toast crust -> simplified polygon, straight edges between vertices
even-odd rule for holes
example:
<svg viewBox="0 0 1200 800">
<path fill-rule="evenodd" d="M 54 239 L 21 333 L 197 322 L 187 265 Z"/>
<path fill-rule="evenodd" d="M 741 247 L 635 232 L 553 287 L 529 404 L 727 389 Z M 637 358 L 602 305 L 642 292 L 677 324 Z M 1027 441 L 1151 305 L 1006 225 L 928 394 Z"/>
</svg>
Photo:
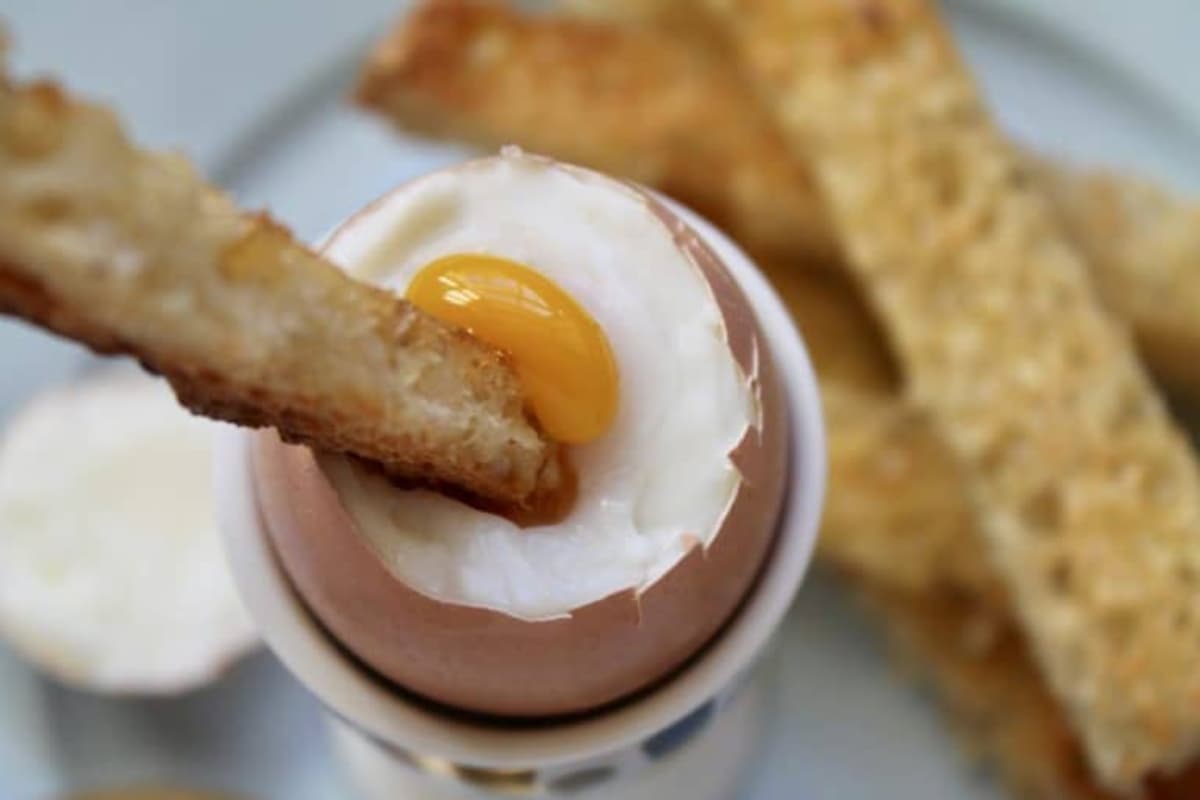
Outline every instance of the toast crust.
<svg viewBox="0 0 1200 800">
<path fill-rule="evenodd" d="M 1018 796 L 1090 800 L 1115 796 L 1098 788 L 1087 773 L 1075 736 L 1041 679 L 1013 618 L 1004 586 L 990 565 L 959 467 L 923 414 L 896 396 L 897 372 L 871 318 L 852 288 L 819 274 L 797 244 L 800 257 L 773 262 L 760 248 L 755 252 L 801 326 L 821 377 L 829 432 L 831 484 L 818 552 L 862 587 L 920 672 L 933 681 L 974 747 L 999 766 Z M 543 75 L 554 75 L 560 86 L 586 86 L 585 76 L 606 71 L 619 56 L 637 63 L 663 63 L 675 52 L 705 48 L 713 60 L 726 55 L 712 50 L 720 33 L 688 4 L 659 0 L 595 3 L 578 1 L 569 4 L 602 18 L 680 28 L 676 6 L 684 5 L 688 25 L 701 28 L 698 42 L 615 28 L 593 38 L 594 47 L 580 47 L 579 26 L 525 18 L 511 8 L 487 12 L 487 26 L 472 23 L 472 3 L 443 4 L 437 40 L 426 40 L 427 13 L 418 9 L 393 35 L 398 39 L 407 25 L 407 61 L 423 63 L 430 80 L 410 78 L 398 60 L 369 63 L 363 80 L 376 83 L 367 105 L 399 126 L 489 145 L 511 140 L 642 180 L 657 180 L 643 165 L 657 162 L 658 140 L 635 129 L 628 140 L 603 139 L 599 152 L 577 151 L 579 131 L 608 129 L 616 115 L 582 91 L 545 93 Z M 1092 262 L 1106 303 L 1132 321 L 1140 346 L 1159 378 L 1200 398 L 1200 319 L 1195 315 L 1200 259 L 1200 209 L 1139 181 L 1033 160 L 1036 178 L 1052 197 L 1055 211 Z M 716 218 L 753 251 L 756 243 L 708 197 L 725 191 L 719 185 L 697 189 L 659 177 L 659 185 Z M 641 106 L 671 97 L 660 72 L 644 71 L 638 79 L 645 87 L 627 93 L 628 117 L 642 119 Z M 551 41 L 539 47 L 498 47 L 492 71 L 473 71 L 466 58 L 485 38 L 499 43 L 529 40 L 537 35 Z M 1191 797 L 1200 792 L 1194 776 L 1155 785 L 1151 798 Z M 715 81 L 706 93 L 712 106 L 737 107 Z M 689 135 L 709 138 L 724 147 L 719 130 L 697 125 Z M 760 132 L 757 149 L 775 153 L 780 145 Z M 387 97 L 411 99 L 389 108 Z M 731 115 L 713 115 L 719 127 Z M 991 630 L 984 644 L 974 634 Z M 515 103 L 529 113 L 509 113 Z"/>
<path fill-rule="evenodd" d="M 1200 473 L 1184 435 L 1171 421 L 1139 365 L 1124 329 L 1102 310 L 1080 254 L 1060 228 L 1019 153 L 998 133 L 934 8 L 921 0 L 713 0 L 708 4 L 729 26 L 795 148 L 810 157 L 854 269 L 880 315 L 907 374 L 911 395 L 929 413 L 969 475 L 986 540 L 1050 687 L 1064 706 L 1100 782 L 1116 792 L 1133 793 L 1150 773 L 1176 771 L 1200 752 L 1200 590 Z"/>
<path fill-rule="evenodd" d="M 511 143 L 655 186 L 699 211 L 733 235 L 781 283 L 796 269 L 844 269 L 842 250 L 810 173 L 807 153 L 792 153 L 778 126 L 741 74 L 741 65 L 720 44 L 723 32 L 690 4 L 670 0 L 578 0 L 570 5 L 589 20 L 539 16 L 481 0 L 424 0 L 379 41 L 364 64 L 356 89 L 356 101 L 400 128 L 423 135 L 451 137 L 490 149 Z M 1088 171 L 1025 154 L 1028 167 L 1088 260 L 1106 304 L 1132 325 L 1141 352 L 1156 375 L 1174 389 L 1200 401 L 1200 209 L 1136 178 Z"/>
<path fill-rule="evenodd" d="M 768 241 L 740 221 L 770 212 L 801 219 L 800 227 L 832 237 L 831 225 L 809 211 L 815 201 L 794 199 L 816 193 L 803 171 L 779 166 L 792 159 L 773 121 L 749 111 L 758 101 L 736 74 L 738 66 L 717 45 L 710 25 L 690 6 L 684 9 L 693 39 L 665 38 L 658 31 L 526 14 L 502 5 L 454 0 L 421 4 L 380 41 L 363 68 L 357 89 L 357 101 L 401 128 L 428 135 L 447 136 L 488 147 L 510 142 L 653 184 L 713 217 L 753 252 L 802 327 L 824 387 L 831 446 L 831 488 L 820 543 L 821 553 L 842 567 L 909 590 L 950 586 L 994 597 L 997 580 L 973 536 L 973 512 L 957 465 L 922 412 L 897 397 L 898 373 L 870 311 L 849 281 L 817 263 L 836 253 L 836 245 L 813 246 L 788 223 L 773 227 L 781 234 Z M 1061 201 L 1079 239 L 1121 238 L 1123 254 L 1141 251 L 1138 259 L 1112 263 L 1112 272 L 1155 274 L 1154 263 L 1170 274 L 1189 275 L 1188 264 L 1200 264 L 1200 234 L 1194 247 L 1168 247 L 1164 236 L 1150 236 L 1146 225 L 1114 225 L 1093 206 Z M 1166 335 L 1159 319 L 1140 310 L 1136 327 L 1157 370 L 1178 385 L 1188 380 L 1187 353 L 1200 353 L 1200 339 L 1193 348 L 1178 324 Z M 674 0 L 570 4 L 590 16 L 680 27 Z M 718 152 L 717 163 L 738 162 L 733 173 L 756 176 L 745 183 L 764 187 L 764 192 L 736 194 L 717 171 L 686 169 L 663 153 L 673 146 L 687 153 Z M 1049 185 L 1085 196 L 1093 176 L 1039 161 L 1038 175 Z M 650 124 L 662 104 L 675 109 L 670 126 Z M 1195 213 L 1189 205 L 1164 200 L 1174 219 Z M 1125 195 L 1136 182 L 1118 178 L 1110 181 L 1114 193 Z M 621 105 L 596 97 L 597 82 L 613 91 Z M 1146 292 L 1162 281 L 1156 278 L 1140 281 Z M 1132 306 L 1135 296 L 1122 291 L 1114 295 Z"/>
<path fill-rule="evenodd" d="M 403 129 L 425 135 L 457 138 L 489 149 L 512 144 L 661 188 L 736 235 L 760 258 L 833 260 L 839 247 L 804 171 L 791 157 L 763 109 L 724 63 L 704 50 L 674 46 L 657 33 L 601 26 L 574 19 L 527 15 L 500 4 L 467 0 L 437 0 L 419 4 L 371 51 L 355 89 L 355 101 Z"/>
<path fill-rule="evenodd" d="M 248 426 L 274 425 L 289 440 L 364 457 L 398 479 L 458 487 L 466 493 L 513 506 L 556 490 L 561 476 L 558 447 L 543 436 L 527 413 L 521 388 L 503 354 L 428 316 L 386 290 L 358 282 L 302 246 L 264 215 L 243 214 L 224 196 L 204 183 L 181 158 L 137 151 L 108 111 L 76 100 L 51 83 L 18 85 L 4 77 L 0 86 L 0 309 L 79 341 L 103 354 L 128 353 L 170 381 L 182 403 L 196 412 Z"/>
</svg>

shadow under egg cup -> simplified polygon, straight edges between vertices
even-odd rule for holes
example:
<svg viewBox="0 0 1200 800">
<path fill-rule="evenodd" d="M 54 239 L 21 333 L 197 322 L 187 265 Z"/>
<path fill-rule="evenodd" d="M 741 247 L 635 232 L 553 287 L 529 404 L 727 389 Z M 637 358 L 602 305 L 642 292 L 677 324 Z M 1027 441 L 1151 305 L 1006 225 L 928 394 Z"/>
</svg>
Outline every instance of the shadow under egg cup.
<svg viewBox="0 0 1200 800">
<path fill-rule="evenodd" d="M 766 713 L 760 658 L 787 611 L 811 560 L 824 494 L 826 471 L 824 432 L 816 380 L 805 347 L 785 307 L 750 260 L 722 233 L 687 209 L 664 199 L 722 258 L 754 308 L 785 387 L 789 416 L 790 455 L 786 498 L 773 545 L 756 582 L 736 614 L 712 642 L 668 680 L 608 709 L 570 719 L 510 725 L 440 710 L 393 688 L 347 654 L 318 624 L 295 593 L 274 554 L 259 515 L 250 462 L 252 432 L 234 429 L 220 433 L 215 466 L 220 522 L 236 584 L 269 647 L 326 708 L 339 757 L 365 798 L 457 798 L 487 796 L 619 796 L 630 800 L 679 796 L 703 800 L 733 797 Z"/>
</svg>

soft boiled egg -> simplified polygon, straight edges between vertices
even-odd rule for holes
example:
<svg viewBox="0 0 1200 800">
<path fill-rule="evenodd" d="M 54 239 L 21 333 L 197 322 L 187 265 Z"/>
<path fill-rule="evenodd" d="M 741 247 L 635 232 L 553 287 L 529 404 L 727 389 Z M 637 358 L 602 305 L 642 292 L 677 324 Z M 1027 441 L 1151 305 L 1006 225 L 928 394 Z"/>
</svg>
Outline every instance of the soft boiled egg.
<svg viewBox="0 0 1200 800">
<path fill-rule="evenodd" d="M 787 422 L 780 385 L 753 310 L 721 260 L 678 210 L 642 189 L 594 172 L 511 150 L 402 185 L 344 223 L 326 243 L 325 253 L 360 278 L 382 284 L 508 353 L 526 390 L 530 414 L 567 448 L 577 485 L 570 507 L 553 521 L 522 522 L 428 489 L 397 487 L 354 460 L 284 444 L 272 433 L 259 434 L 255 446 L 256 485 L 265 524 L 292 583 L 327 630 L 366 665 L 412 692 L 461 709 L 498 715 L 539 716 L 579 712 L 605 705 L 665 679 L 712 639 L 736 611 L 769 551 L 784 492 Z"/>
</svg>

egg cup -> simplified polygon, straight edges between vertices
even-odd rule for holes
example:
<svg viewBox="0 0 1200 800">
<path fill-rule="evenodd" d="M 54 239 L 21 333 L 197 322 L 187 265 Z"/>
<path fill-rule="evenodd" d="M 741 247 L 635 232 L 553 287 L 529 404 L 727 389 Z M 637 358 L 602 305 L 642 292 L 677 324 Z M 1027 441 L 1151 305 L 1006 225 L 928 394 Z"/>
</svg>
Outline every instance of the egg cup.
<svg viewBox="0 0 1200 800">
<path fill-rule="evenodd" d="M 436 708 L 379 679 L 338 645 L 312 617 L 290 585 L 273 552 L 258 511 L 250 460 L 253 433 L 242 430 L 224 431 L 216 447 L 215 474 L 220 521 L 236 583 L 267 644 L 324 706 L 339 755 L 352 779 L 366 798 L 424 797 L 449 798 L 484 794 L 562 797 L 592 792 L 625 798 L 684 796 L 701 799 L 731 796 L 752 750 L 766 707 L 760 658 L 790 605 L 810 562 L 823 500 L 826 471 L 823 423 L 817 384 L 804 344 L 782 303 L 749 259 L 724 235 L 690 211 L 664 199 L 721 256 L 753 306 L 776 361 L 785 388 L 790 419 L 790 460 L 786 499 L 774 543 L 755 585 L 725 629 L 672 678 L 615 706 L 578 717 L 509 725 Z"/>
</svg>

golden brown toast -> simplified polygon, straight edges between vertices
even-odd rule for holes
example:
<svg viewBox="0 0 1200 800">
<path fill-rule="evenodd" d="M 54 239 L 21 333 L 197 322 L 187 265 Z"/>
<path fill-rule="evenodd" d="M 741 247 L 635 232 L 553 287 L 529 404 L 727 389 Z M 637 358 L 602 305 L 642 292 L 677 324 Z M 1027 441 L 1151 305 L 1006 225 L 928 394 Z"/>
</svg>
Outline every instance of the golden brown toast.
<svg viewBox="0 0 1200 800">
<path fill-rule="evenodd" d="M 502 5 L 469 0 L 425 0 L 379 43 L 365 66 L 358 89 L 358 101 L 403 128 L 420 133 L 453 137 L 491 148 L 508 142 L 640 181 L 668 192 L 725 228 L 760 261 L 786 268 L 837 265 L 841 250 L 803 162 L 790 156 L 777 126 L 739 75 L 739 66 L 714 44 L 693 4 L 667 0 L 583 1 L 593 12 L 607 18 L 665 17 L 667 32 L 526 14 Z M 1140 346 L 1155 374 L 1200 400 L 1200 205 L 1179 200 L 1134 179 L 1091 174 L 1035 161 L 1034 178 L 1045 183 L 1076 241 L 1088 254 L 1107 303 L 1133 325 Z"/>
<path fill-rule="evenodd" d="M 1200 204 L 1186 203 L 1148 182 L 1107 172 L 1081 173 L 1047 161 L 1033 161 L 1034 174 L 1052 201 L 1053 208 L 1091 265 L 1098 290 L 1110 308 L 1119 310 L 1133 326 L 1137 341 L 1156 376 L 1169 386 L 1182 391 L 1191 402 L 1200 403 Z"/>
<path fill-rule="evenodd" d="M 1008 613 L 1007 593 L 991 565 L 977 529 L 976 518 L 956 462 L 920 412 L 885 396 L 857 391 L 828 381 L 822 388 L 828 431 L 830 483 L 818 546 L 820 555 L 843 570 L 877 585 L 907 592 L 951 591 L 971 595 L 995 613 Z"/>
<path fill-rule="evenodd" d="M 727 25 L 795 150 L 810 159 L 854 272 L 866 287 L 905 369 L 912 396 L 930 415 L 969 473 L 986 539 L 1049 685 L 1066 710 L 1100 782 L 1115 791 L 1132 792 L 1149 773 L 1176 771 L 1200 752 L 1200 503 L 1200 472 L 1186 441 L 1149 384 L 1123 328 L 1101 309 L 1082 256 L 1056 222 L 1025 161 L 998 131 L 933 7 L 920 0 L 712 0 L 707 4 Z"/>
<path fill-rule="evenodd" d="M 1116 796 L 1099 789 L 1091 778 L 1077 741 L 1053 697 L 1047 691 L 1029 655 L 1022 636 L 1009 617 L 992 613 L 969 596 L 934 592 L 908 593 L 861 581 L 855 586 L 866 605 L 880 619 L 907 675 L 920 682 L 932 683 L 969 753 L 997 771 L 1016 797 L 1038 800 L 1110 800 Z"/>
<path fill-rule="evenodd" d="M 643 32 L 525 15 L 502 6 L 457 1 L 422 5 L 380 46 L 364 74 L 361 87 L 375 107 L 394 101 L 395 122 L 427 132 L 457 136 L 488 146 L 511 141 L 662 186 L 694 206 L 718 209 L 715 215 L 752 251 L 757 237 L 742 230 L 730 215 L 719 213 L 727 189 L 703 170 L 687 170 L 685 182 L 646 166 L 663 164 L 658 153 L 669 146 L 648 127 L 637 127 L 652 105 L 706 77 L 718 52 L 697 60 L 697 45 Z M 892 574 L 908 587 L 918 575 L 942 582 L 939 565 L 959 560 L 938 556 L 937 540 L 951 550 L 961 550 L 960 526 L 947 520 L 965 520 L 968 505 L 953 464 L 920 413 L 894 405 L 878 393 L 893 389 L 896 379 L 873 320 L 852 286 L 834 276 L 796 268 L 796 260 L 759 255 L 759 260 L 803 328 L 823 382 L 856 392 L 825 392 L 832 411 L 842 399 L 870 391 L 876 395 L 853 404 L 845 414 L 830 412 L 833 478 L 822 544 L 825 554 L 854 569 L 883 569 L 881 580 Z M 749 89 L 719 81 L 720 90 L 699 92 L 710 106 L 726 110 L 715 121 L 719 127 L 743 105 Z M 918 531 L 927 544 L 912 552 L 911 569 L 892 570 L 882 541 Z M 588 89 L 593 74 L 618 74 L 634 88 L 617 101 L 594 103 Z M 775 155 L 755 160 L 766 174 L 787 175 L 766 165 L 780 161 L 778 136 L 749 137 L 742 147 Z M 841 427 L 863 417 L 868 407 L 880 413 L 868 431 Z M 919 484 L 924 490 L 889 493 L 887 502 L 866 503 L 879 490 Z M 692 124 L 681 135 L 703 139 L 714 127 Z M 672 63 L 666 70 L 632 70 L 628 64 Z M 486 70 L 471 55 L 480 50 L 488 53 Z M 871 515 L 879 525 L 848 524 Z M 681 73 L 691 76 L 686 81 L 655 78 Z M 621 9 L 605 2 L 602 13 L 610 15 Z M 983 568 L 971 567 L 960 574 L 981 575 Z M 693 101 L 674 104 L 685 109 L 701 105 Z M 1175 214 L 1185 214 L 1188 207 L 1175 203 Z M 782 203 L 789 213 L 796 213 L 796 203 Z M 800 243 L 789 252 L 805 254 Z M 899 538 L 896 547 L 910 547 Z"/>
<path fill-rule="evenodd" d="M 763 110 L 723 61 L 702 49 L 673 46 L 657 33 L 596 26 L 583 21 L 528 16 L 499 4 L 469 0 L 436 0 L 422 3 L 373 49 L 355 92 L 358 102 L 406 129 L 429 135 L 455 137 L 490 148 L 516 142 L 527 149 L 635 179 L 679 197 L 715 222 L 731 230 L 761 257 L 831 259 L 838 248 L 803 169 L 794 162 Z M 584 106 L 586 122 L 575 116 Z"/>
<path fill-rule="evenodd" d="M 895 368 L 875 329 L 875 324 L 845 281 L 834 274 L 803 270 L 778 270 L 776 287 L 802 331 L 821 383 L 825 415 L 830 478 L 817 553 L 841 569 L 869 582 L 904 592 L 951 590 L 980 597 L 1000 612 L 1006 611 L 1006 598 L 987 559 L 982 540 L 976 535 L 974 513 L 955 460 L 928 423 L 924 413 L 899 399 Z"/>
<path fill-rule="evenodd" d="M 861 582 L 857 588 L 867 607 L 877 613 L 910 676 L 933 684 L 970 753 L 996 769 L 1016 796 L 1030 800 L 1116 800 L 1117 795 L 1102 789 L 1089 774 L 1084 756 L 1059 706 L 1042 682 L 1022 634 L 1009 617 L 995 615 L 987 608 L 976 605 L 973 598 L 955 593 L 905 593 Z M 1169 779 L 1151 778 L 1144 800 L 1194 800 L 1200 796 L 1200 767 Z"/>
<path fill-rule="evenodd" d="M 931 682 L 973 753 L 999 770 L 1015 796 L 1037 800 L 1104 800 L 1115 796 L 1098 788 L 1086 770 L 1077 740 L 1039 676 L 974 529 L 973 512 L 952 459 L 919 413 L 885 396 L 889 375 L 880 365 L 883 348 L 862 345 L 864 335 L 871 332 L 853 298 L 840 300 L 814 275 L 794 270 L 786 285 L 777 285 L 802 326 L 823 382 L 829 435 L 831 484 L 820 540 L 821 554 L 847 572 L 890 633 L 890 638 L 918 678 Z M 1048 189 L 1071 194 L 1058 199 L 1058 210 L 1081 243 L 1094 246 L 1104 241 L 1130 263 L 1200 264 L 1200 224 L 1186 225 L 1199 211 L 1127 178 L 1081 175 L 1046 162 L 1037 164 Z M 1196 353 L 1185 326 L 1155 317 L 1147 303 L 1141 337 L 1162 325 L 1157 353 Z M 610 18 L 615 14 L 645 22 L 676 2 L 606 0 L 585 11 Z M 1152 800 L 1200 798 L 1200 767 L 1185 776 L 1155 782 L 1147 796 Z M 1169 383 L 1195 382 L 1195 364 L 1180 358 L 1181 371 L 1165 373 Z M 1119 207 L 1143 192 L 1148 201 L 1136 206 L 1158 213 L 1127 214 Z M 1143 224 L 1134 229 L 1130 223 L 1141 216 Z M 1136 249 L 1120 250 L 1141 239 Z"/>
<path fill-rule="evenodd" d="M 1011 619 L 975 602 L 976 598 L 954 592 L 908 593 L 859 581 L 855 588 L 867 607 L 884 623 L 889 639 L 910 677 L 933 684 L 971 754 L 997 769 L 1016 797 L 1032 800 L 1115 800 L 1119 796 L 1099 787 L 1089 773 L 1083 753 L 1061 709 L 1043 683 L 1020 630 Z M 1146 786 L 1145 800 L 1194 800 L 1200 796 L 1200 764 L 1173 778 L 1152 777 Z"/>
<path fill-rule="evenodd" d="M 875 331 L 875 323 L 844 281 L 831 274 L 800 270 L 779 270 L 777 287 L 801 329 L 821 382 L 825 415 L 830 478 L 818 547 L 819 556 L 867 583 L 903 592 L 950 592 L 970 595 L 997 614 L 1007 614 L 1007 599 L 976 530 L 975 514 L 958 464 L 920 410 L 900 399 L 895 368 Z"/>
<path fill-rule="evenodd" d="M 503 6 L 451 2 L 421 5 L 377 51 L 363 78 L 360 93 L 393 92 L 401 120 L 427 132 L 457 136 L 489 146 L 510 140 L 644 181 L 658 181 L 691 205 L 718 208 L 725 204 L 703 199 L 724 196 L 726 189 L 703 170 L 685 170 L 691 184 L 672 183 L 669 173 L 646 168 L 663 161 L 652 154 L 667 146 L 624 126 L 626 112 L 636 120 L 665 88 L 645 71 L 633 71 L 625 65 L 686 52 L 685 46 L 643 33 L 529 16 Z M 796 268 L 794 259 L 803 247 L 789 257 L 758 257 L 802 329 L 823 384 L 829 433 L 831 482 L 819 545 L 821 554 L 844 569 L 908 590 L 967 582 L 962 588 L 989 596 L 997 581 L 984 562 L 983 546 L 968 535 L 974 526 L 970 506 L 954 461 L 920 414 L 896 398 L 897 376 L 876 325 L 854 287 L 835 272 Z M 624 95 L 628 106 L 591 102 L 585 89 L 592 74 L 613 71 L 642 88 Z M 490 71 L 472 64 L 469 55 L 491 41 L 504 42 Z M 685 55 L 673 70 L 702 78 L 712 55 L 700 61 Z M 720 219 L 752 248 L 730 215 Z M 728 111 L 731 107 L 718 92 L 707 101 Z M 545 75 L 558 76 L 556 92 L 542 86 Z M 619 130 L 618 138 L 593 136 L 593 132 Z M 701 138 L 711 126 L 687 134 Z M 749 92 L 740 85 L 734 91 L 745 99 Z M 546 99 L 528 103 L 529 92 Z M 410 95 L 419 108 L 407 109 Z"/>
<path fill-rule="evenodd" d="M 136 150 L 110 112 L 75 99 L 49 83 L 19 85 L 0 75 L 0 311 L 18 315 L 105 353 L 128 353 L 169 379 L 182 403 L 197 412 L 249 426 L 275 425 L 287 438 L 370 459 L 398 478 L 449 484 L 496 501 L 520 502 L 557 481 L 557 450 L 527 418 L 520 385 L 501 354 L 425 315 L 386 290 L 358 282 L 302 246 L 265 216 L 241 213 L 227 197 L 205 184 L 182 158 Z"/>
<path fill-rule="evenodd" d="M 974 523 L 956 464 L 920 414 L 897 399 L 898 378 L 875 322 L 853 286 L 837 271 L 798 269 L 792 256 L 758 259 L 800 325 L 822 381 L 829 433 L 831 480 L 819 545 L 821 554 L 842 568 L 907 590 L 948 585 L 989 596 L 997 582 L 984 563 L 983 545 L 969 535 Z M 583 90 L 592 74 L 613 71 L 644 89 L 624 94 L 635 120 L 664 88 L 642 71 L 633 71 L 617 56 L 624 54 L 632 65 L 683 51 L 677 45 L 646 34 L 523 15 L 502 6 L 454 2 L 421 6 L 377 52 L 359 90 L 364 91 L 378 78 L 389 88 L 430 86 L 429 107 L 416 112 L 419 129 L 490 145 L 514 140 L 526 147 L 548 149 L 552 155 L 582 160 L 628 177 L 664 183 L 691 205 L 705 205 L 704 198 L 725 196 L 726 188 L 703 170 L 685 169 L 688 185 L 673 183 L 669 173 L 646 168 L 663 160 L 640 155 L 668 147 L 623 126 L 626 114 L 620 102 L 591 103 Z M 467 54 L 487 47 L 493 35 L 503 42 L 501 62 L 488 71 L 471 65 Z M 703 77 L 710 57 L 681 59 L 673 71 L 692 76 L 679 87 Z M 521 85 L 536 86 L 541 105 L 529 104 Z M 557 75 L 559 90 L 553 93 L 541 85 L 545 75 Z M 728 215 L 721 217 L 747 245 L 745 233 Z M 626 139 L 592 136 L 595 131 L 613 131 Z M 707 102 L 730 110 L 718 94 Z M 509 71 L 515 76 L 510 83 L 493 79 Z M 739 84 L 735 93 L 745 99 L 749 92 Z M 427 67 L 403 67 L 412 59 Z M 703 129 L 686 134 L 703 138 Z M 593 36 L 591 49 L 580 45 Z"/>
<path fill-rule="evenodd" d="M 986 562 L 981 541 L 974 536 L 974 519 L 954 460 L 920 414 L 887 395 L 896 382 L 887 354 L 874 334 L 872 321 L 850 288 L 812 272 L 763 264 L 801 323 L 823 383 L 830 434 L 831 487 L 821 538 L 821 555 L 848 571 L 873 592 L 909 598 L 912 601 L 876 604 L 882 615 L 902 630 L 945 632 L 947 623 L 935 624 L 949 616 L 957 628 L 984 614 L 1011 630 L 999 581 Z M 988 658 L 991 648 L 964 653 L 955 637 L 926 635 L 923 664 L 953 708 L 978 720 L 981 707 L 989 721 L 983 729 L 994 733 L 977 737 L 979 748 L 999 761 L 1023 796 L 1047 798 L 1105 797 L 1080 772 L 1078 750 L 1060 714 L 1021 647 L 1019 657 Z M 1126 264 L 1164 262 L 1175 268 L 1200 263 L 1200 246 L 1188 256 L 1186 248 L 1164 249 L 1169 239 L 1149 235 L 1144 226 L 1115 225 L 1094 209 L 1079 208 L 1076 232 L 1119 230 L 1122 242 L 1142 241 L 1127 251 L 1139 254 Z M 611 124 L 611 108 L 590 106 L 583 95 L 555 95 L 555 105 L 541 109 L 551 119 L 560 121 L 544 134 L 543 148 L 566 158 L 577 132 Z M 536 23 L 543 35 L 560 39 L 554 64 L 541 63 L 548 72 L 591 71 L 612 52 L 633 52 L 626 49 L 634 39 L 622 32 L 624 47 L 580 49 L 570 45 L 575 26 Z M 530 133 L 518 125 L 491 129 L 486 100 L 504 105 L 523 99 L 497 91 L 484 95 L 485 109 L 468 124 L 471 139 L 488 144 L 511 140 L 528 144 Z M 598 156 L 613 171 L 634 176 L 642 151 L 652 143 L 642 142 Z M 454 97 L 431 98 L 434 116 L 471 118 L 478 110 L 472 105 L 456 106 Z M 464 40 L 441 51 L 441 68 L 453 72 L 459 69 L 455 58 L 481 29 L 462 24 Z M 502 40 L 508 20 L 520 19 L 515 12 L 491 12 L 489 33 Z M 598 11 L 606 15 L 661 4 L 644 0 L 626 4 L 605 2 Z M 1085 187 L 1092 179 L 1053 167 L 1064 186 Z M 1115 198 L 1131 191 L 1135 183 L 1116 178 L 1112 183 Z M 1184 220 L 1191 209 L 1175 200 L 1164 211 Z M 644 44 L 647 49 L 681 47 L 676 39 Z M 520 62 L 528 50 L 506 50 L 504 57 Z M 473 14 L 469 5 L 459 4 L 452 14 Z M 540 77 L 530 66 L 526 73 L 532 86 Z M 925 614 L 908 612 L 911 607 L 929 607 Z M 956 598 L 955 605 L 945 606 L 944 594 Z M 637 116 L 639 106 L 631 101 L 629 114 Z M 631 96 L 640 99 L 655 96 L 642 91 Z M 473 80 L 487 82 L 488 74 L 480 73 Z"/>
<path fill-rule="evenodd" d="M 641 27 L 671 24 L 686 18 L 689 22 L 688 33 L 696 29 L 712 28 L 709 21 L 694 13 L 689 3 L 681 0 L 559 0 L 558 7 L 577 17 L 632 25 Z"/>
</svg>

